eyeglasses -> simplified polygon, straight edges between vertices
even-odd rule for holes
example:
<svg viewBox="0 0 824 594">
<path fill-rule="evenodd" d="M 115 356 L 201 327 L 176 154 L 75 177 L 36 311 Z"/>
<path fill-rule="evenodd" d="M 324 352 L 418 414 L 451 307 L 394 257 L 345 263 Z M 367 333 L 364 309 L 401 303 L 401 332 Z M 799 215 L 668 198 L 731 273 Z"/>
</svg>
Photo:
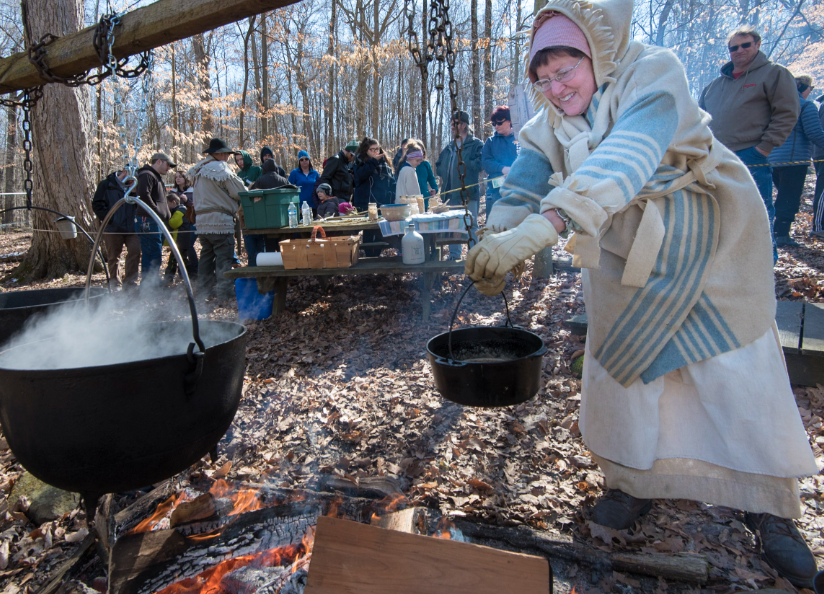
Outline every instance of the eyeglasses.
<svg viewBox="0 0 824 594">
<path fill-rule="evenodd" d="M 575 66 L 566 68 L 561 70 L 553 77 L 549 79 L 542 79 L 532 83 L 533 87 L 540 92 L 550 91 L 552 82 L 555 81 L 562 83 L 568 82 L 574 75 L 576 70 L 585 57 L 582 57 Z"/>
<path fill-rule="evenodd" d="M 504 123 L 508 121 L 509 120 L 493 120 L 491 122 L 493 126 L 499 126 L 504 124 Z"/>
<path fill-rule="evenodd" d="M 369 152 L 375 151 L 379 151 L 382 149 L 378 146 L 372 146 L 366 151 Z"/>
<path fill-rule="evenodd" d="M 737 51 L 739 48 L 748 49 L 753 45 L 753 42 L 746 42 L 738 45 L 730 46 L 729 47 L 729 53 L 731 54 Z"/>
<path fill-rule="evenodd" d="M 304 157 L 305 158 L 300 158 L 299 161 L 309 161 L 309 159 Z"/>
</svg>

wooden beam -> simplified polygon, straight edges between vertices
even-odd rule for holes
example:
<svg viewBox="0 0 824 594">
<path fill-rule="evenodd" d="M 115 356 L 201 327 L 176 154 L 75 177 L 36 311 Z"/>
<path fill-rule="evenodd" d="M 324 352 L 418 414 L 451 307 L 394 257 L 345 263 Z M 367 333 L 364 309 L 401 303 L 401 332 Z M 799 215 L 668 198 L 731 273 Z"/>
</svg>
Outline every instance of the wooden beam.
<svg viewBox="0 0 824 594">
<path fill-rule="evenodd" d="M 159 0 L 154 3 L 125 14 L 115 32 L 114 54 L 118 59 L 132 55 L 207 31 L 258 14 L 295 3 L 298 0 Z M 93 44 L 94 27 L 90 27 L 59 39 L 47 47 L 46 62 L 54 74 L 63 77 L 77 75 L 101 65 Z M 18 53 L 0 60 L 0 94 L 9 93 L 47 83 L 30 62 L 26 53 Z"/>
</svg>

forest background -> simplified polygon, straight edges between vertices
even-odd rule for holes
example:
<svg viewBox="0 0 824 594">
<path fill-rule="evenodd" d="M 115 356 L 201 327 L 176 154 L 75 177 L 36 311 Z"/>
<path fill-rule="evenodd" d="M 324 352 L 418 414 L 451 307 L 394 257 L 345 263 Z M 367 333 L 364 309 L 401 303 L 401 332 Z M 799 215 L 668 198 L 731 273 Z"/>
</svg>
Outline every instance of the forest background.
<svg viewBox="0 0 824 594">
<path fill-rule="evenodd" d="M 145 118 L 140 118 L 143 90 L 140 80 L 109 79 L 89 92 L 88 110 L 93 129 L 89 135 L 93 171 L 99 180 L 123 162 L 114 118 L 115 93 L 126 102 L 127 140 L 131 146 L 140 127 L 142 132 L 138 155 L 142 164 L 154 150 L 163 150 L 183 164 L 195 163 L 207 137 L 214 135 L 257 156 L 262 145 L 269 145 L 287 172 L 295 166 L 297 151 L 308 149 L 316 168 L 352 138 L 375 137 L 388 149 L 398 146 L 404 137 L 423 138 L 433 162 L 448 137 L 449 95 L 438 93 L 431 73 L 425 83 L 408 49 L 410 14 L 423 44 L 429 5 L 421 0 L 307 0 L 155 49 Z M 714 78 L 727 58 L 726 33 L 740 23 L 753 23 L 763 32 L 762 52 L 795 73 L 808 72 L 824 83 L 824 3 L 811 0 L 650 0 L 636 2 L 632 30 L 636 40 L 671 48 L 683 62 L 694 97 Z M 522 80 L 525 47 L 534 4 L 520 0 L 452 0 L 450 10 L 457 53 L 456 73 L 460 105 L 471 114 L 475 135 L 483 139 L 492 133 L 487 117 L 495 105 L 506 104 L 509 89 Z M 19 110 L 6 108 L 6 117 L 0 117 L 0 150 L 4 151 L 0 190 L 20 192 L 22 177 Z M 20 4 L 15 0 L 0 0 L 0 52 L 7 56 L 24 48 Z M 83 26 L 93 25 L 108 8 L 101 0 L 87 0 L 81 5 Z M 120 13 L 151 3 L 115 1 L 111 6 Z M 73 150 L 68 145 L 50 150 Z"/>
</svg>

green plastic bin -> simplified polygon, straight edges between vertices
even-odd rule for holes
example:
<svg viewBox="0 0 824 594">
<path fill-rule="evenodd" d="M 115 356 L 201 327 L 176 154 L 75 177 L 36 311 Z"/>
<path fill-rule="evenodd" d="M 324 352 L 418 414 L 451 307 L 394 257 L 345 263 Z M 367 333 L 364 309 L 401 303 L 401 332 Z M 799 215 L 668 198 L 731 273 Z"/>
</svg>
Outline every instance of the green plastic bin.
<svg viewBox="0 0 824 594">
<path fill-rule="evenodd" d="M 239 192 L 246 229 L 278 228 L 288 226 L 288 207 L 292 202 L 300 209 L 299 199 L 300 191 L 297 187 L 292 186 L 274 189 L 258 190 Z"/>
</svg>

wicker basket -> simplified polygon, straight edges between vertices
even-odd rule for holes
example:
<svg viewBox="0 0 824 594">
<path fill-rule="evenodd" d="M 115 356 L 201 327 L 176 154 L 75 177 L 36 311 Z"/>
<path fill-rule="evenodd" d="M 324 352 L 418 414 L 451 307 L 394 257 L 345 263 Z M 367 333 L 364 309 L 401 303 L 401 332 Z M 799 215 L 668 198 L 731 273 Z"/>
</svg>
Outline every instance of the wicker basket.
<svg viewBox="0 0 824 594">
<path fill-rule="evenodd" d="M 388 221 L 397 221 L 404 220 L 410 216 L 411 210 L 411 204 L 388 204 L 380 207 L 381 215 Z"/>
<path fill-rule="evenodd" d="M 283 264 L 286 269 L 304 269 L 345 268 L 353 266 L 358 262 L 359 246 L 363 236 L 337 237 L 327 238 L 324 229 L 319 226 L 314 226 L 310 239 L 296 239 L 279 241 L 283 260 Z M 322 239 L 316 238 L 319 232 Z"/>
</svg>

